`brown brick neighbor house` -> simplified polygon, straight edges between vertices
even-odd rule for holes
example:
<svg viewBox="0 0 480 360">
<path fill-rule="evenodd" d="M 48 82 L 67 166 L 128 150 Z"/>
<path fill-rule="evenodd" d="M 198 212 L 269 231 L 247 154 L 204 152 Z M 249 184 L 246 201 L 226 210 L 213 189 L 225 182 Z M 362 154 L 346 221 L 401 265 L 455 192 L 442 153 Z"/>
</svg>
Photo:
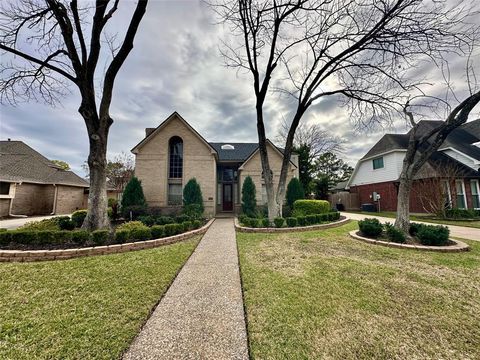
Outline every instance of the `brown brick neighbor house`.
<svg viewBox="0 0 480 360">
<path fill-rule="evenodd" d="M 0 217 L 5 217 L 19 215 L 26 215 L 67 214 L 83 207 L 84 195 L 85 190 L 89 185 L 86 181 L 73 172 L 61 169 L 42 155 L 21 141 L 9 141 L 0 141 Z"/>
<path fill-rule="evenodd" d="M 480 209 L 480 120 L 475 120 L 466 123 L 452 132 L 445 140 L 438 151 L 434 153 L 416 176 L 410 196 L 410 212 L 432 212 L 432 205 L 436 201 L 445 206 L 463 209 Z M 377 142 L 357 164 L 348 184 L 351 193 L 355 193 L 359 195 L 360 204 L 373 203 L 382 210 L 389 211 L 396 211 L 398 186 L 403 163 L 408 144 L 409 133 L 404 134 L 386 134 Z M 421 121 L 417 133 L 419 137 L 443 123 L 440 121 Z M 374 193 L 381 195 L 379 201 L 373 200 Z"/>
<path fill-rule="evenodd" d="M 176 112 L 155 128 L 147 128 L 145 136 L 132 150 L 135 155 L 135 174 L 142 183 L 144 193 L 149 206 L 164 208 L 166 212 L 176 210 L 182 203 L 182 193 L 183 187 L 189 179 L 194 178 L 199 182 L 202 191 L 206 215 L 213 215 L 223 212 L 236 212 L 240 209 L 241 201 L 241 186 L 246 176 L 251 176 L 256 186 L 258 204 L 266 203 L 266 195 L 262 178 L 262 171 L 260 158 L 258 150 L 258 143 L 240 143 L 208 142 Z M 283 156 L 282 150 L 278 148 L 272 143 L 268 141 L 268 150 L 270 165 L 273 171 L 275 187 L 278 182 Z M 293 154 L 289 169 L 288 181 L 293 177 L 298 177 L 298 161 L 297 156 Z"/>
</svg>

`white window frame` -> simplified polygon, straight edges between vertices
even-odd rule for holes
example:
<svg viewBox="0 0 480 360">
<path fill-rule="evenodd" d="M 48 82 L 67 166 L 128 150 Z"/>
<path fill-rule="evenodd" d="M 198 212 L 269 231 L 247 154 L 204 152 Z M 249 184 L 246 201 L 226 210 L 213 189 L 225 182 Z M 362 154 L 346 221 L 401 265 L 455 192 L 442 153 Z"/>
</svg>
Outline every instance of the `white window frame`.
<svg viewBox="0 0 480 360">
<path fill-rule="evenodd" d="M 459 195 L 463 195 L 465 207 L 463 208 L 458 207 L 458 203 L 456 203 L 456 207 L 459 209 L 468 209 L 468 206 L 466 194 L 465 184 L 464 180 L 458 179 L 456 181 L 455 179 L 455 184 L 460 183 L 461 183 L 462 193 L 463 194 L 458 194 L 457 191 L 457 186 L 455 186 L 456 195 L 456 199 Z"/>
<path fill-rule="evenodd" d="M 473 205 L 473 196 L 478 196 L 477 197 L 479 198 L 479 203 L 480 205 L 480 187 L 479 180 L 475 179 L 471 180 L 470 179 L 471 191 L 472 189 L 472 184 L 475 184 L 476 189 L 477 193 L 476 195 L 475 194 L 474 195 L 472 190 L 472 203 Z M 474 206 L 475 211 L 476 210 L 480 210 L 480 207 L 475 208 Z"/>
</svg>

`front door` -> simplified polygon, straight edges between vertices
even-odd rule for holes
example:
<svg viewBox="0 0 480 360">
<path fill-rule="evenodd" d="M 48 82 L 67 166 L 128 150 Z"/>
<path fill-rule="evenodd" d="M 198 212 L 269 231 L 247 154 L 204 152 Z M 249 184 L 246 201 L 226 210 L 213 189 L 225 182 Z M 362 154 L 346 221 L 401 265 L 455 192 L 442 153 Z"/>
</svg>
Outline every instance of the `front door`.
<svg viewBox="0 0 480 360">
<path fill-rule="evenodd" d="M 223 184 L 223 211 L 232 211 L 233 209 L 233 193 L 232 188 L 233 188 L 232 184 Z"/>
</svg>

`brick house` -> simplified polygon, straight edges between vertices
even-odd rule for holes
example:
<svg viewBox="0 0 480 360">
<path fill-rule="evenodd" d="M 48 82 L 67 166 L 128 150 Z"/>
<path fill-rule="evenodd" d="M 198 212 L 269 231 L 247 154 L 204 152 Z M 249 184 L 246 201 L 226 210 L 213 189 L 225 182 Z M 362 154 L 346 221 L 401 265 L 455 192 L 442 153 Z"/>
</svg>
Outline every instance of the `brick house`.
<svg viewBox="0 0 480 360">
<path fill-rule="evenodd" d="M 410 198 L 410 212 L 432 212 L 431 204 L 438 194 L 440 200 L 448 207 L 467 209 L 480 209 L 480 119 L 469 122 L 458 128 L 449 135 L 439 149 L 429 160 L 418 173 L 414 182 Z M 399 179 L 408 145 L 409 133 L 405 134 L 386 134 L 359 160 L 347 186 L 351 192 L 359 195 L 360 204 L 373 203 L 382 210 L 389 211 L 396 211 Z M 419 137 L 443 123 L 440 121 L 421 121 L 417 133 Z M 374 193 L 379 194 L 381 198 L 377 201 L 373 200 Z"/>
<path fill-rule="evenodd" d="M 148 204 L 153 207 L 159 207 L 168 212 L 177 210 L 182 203 L 183 187 L 189 179 L 194 178 L 199 182 L 202 191 L 206 215 L 212 215 L 224 212 L 228 213 L 238 212 L 241 205 L 241 186 L 246 176 L 251 176 L 256 186 L 257 192 L 257 204 L 266 204 L 266 193 L 262 178 L 262 171 L 258 143 L 208 142 L 176 112 L 155 128 L 146 128 L 145 137 L 131 150 L 135 155 L 135 174 L 142 183 L 143 190 Z M 269 160 L 273 173 L 275 186 L 277 185 L 283 158 L 282 150 L 269 141 L 267 145 Z M 288 181 L 293 177 L 298 177 L 298 161 L 297 156 L 293 155 L 289 168 Z"/>
<path fill-rule="evenodd" d="M 0 141 L 0 217 L 5 217 L 19 215 L 27 215 L 67 214 L 79 209 L 83 208 L 84 194 L 89 185 L 86 181 L 73 172 L 61 169 L 42 155 L 21 141 L 9 141 Z"/>
</svg>

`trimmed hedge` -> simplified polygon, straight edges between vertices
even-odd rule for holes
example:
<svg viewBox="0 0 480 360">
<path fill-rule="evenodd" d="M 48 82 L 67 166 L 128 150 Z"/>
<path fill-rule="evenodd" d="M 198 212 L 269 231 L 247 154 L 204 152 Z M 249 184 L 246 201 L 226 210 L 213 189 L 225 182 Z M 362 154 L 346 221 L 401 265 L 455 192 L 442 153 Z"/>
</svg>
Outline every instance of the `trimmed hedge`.
<svg viewBox="0 0 480 360">
<path fill-rule="evenodd" d="M 391 223 L 385 223 L 386 234 L 390 241 L 397 243 L 405 243 L 406 241 L 406 237 L 404 233 L 399 229 L 395 228 Z"/>
<path fill-rule="evenodd" d="M 285 221 L 285 219 L 281 217 L 276 217 L 274 220 L 275 227 L 279 228 L 283 227 L 283 225 Z"/>
<path fill-rule="evenodd" d="M 320 224 L 324 222 L 337 221 L 340 217 L 340 212 L 332 212 L 321 214 L 311 215 L 295 217 L 288 217 L 286 218 L 278 217 L 274 219 L 274 224 L 276 228 L 283 227 L 285 223 L 287 227 L 305 226 L 314 225 Z M 251 218 L 244 215 L 239 215 L 239 221 L 243 226 L 254 228 L 263 227 L 267 227 L 268 219 Z"/>
<path fill-rule="evenodd" d="M 165 236 L 165 226 L 163 225 L 155 225 L 150 228 L 152 239 L 156 239 L 161 238 Z"/>
<path fill-rule="evenodd" d="M 75 226 L 75 227 L 80 228 L 82 225 L 87 215 L 87 210 L 77 210 L 79 211 L 75 211 L 71 216 L 71 219 Z"/>
<path fill-rule="evenodd" d="M 130 240 L 137 241 L 143 241 L 150 240 L 152 235 L 151 232 L 150 228 L 146 227 L 148 228 L 140 228 L 134 229 L 130 231 Z"/>
<path fill-rule="evenodd" d="M 90 234 L 88 231 L 84 230 L 80 230 L 76 231 L 72 231 L 71 234 L 71 238 L 72 242 L 79 245 L 83 245 L 87 244 L 90 239 Z"/>
<path fill-rule="evenodd" d="M 376 238 L 380 236 L 381 235 L 383 231 L 383 227 L 379 220 L 375 218 L 367 218 L 358 222 L 359 228 L 362 234 L 366 235 L 368 237 Z"/>
<path fill-rule="evenodd" d="M 449 238 L 450 233 L 448 228 L 440 225 L 436 226 L 432 225 L 426 225 L 422 224 L 422 225 L 418 231 L 416 236 L 422 245 L 439 246 L 443 246 L 448 244 Z"/>
<path fill-rule="evenodd" d="M 446 218 L 451 219 L 474 219 L 480 217 L 480 210 L 466 209 L 461 209 L 456 208 L 452 209 L 446 209 L 445 214 Z"/>
<path fill-rule="evenodd" d="M 297 226 L 297 218 L 293 217 L 288 217 L 287 216 L 286 221 L 288 227 L 293 227 Z"/>
<path fill-rule="evenodd" d="M 300 216 L 313 215 L 318 214 L 327 213 L 331 211 L 330 203 L 325 200 L 296 200 L 293 205 L 293 215 L 297 217 Z"/>
<path fill-rule="evenodd" d="M 96 245 L 97 246 L 106 245 L 109 239 L 110 235 L 110 234 L 109 230 L 96 230 L 91 233 L 91 239 L 95 246 Z"/>
<path fill-rule="evenodd" d="M 130 230 L 125 229 L 121 230 L 117 230 L 115 233 L 115 242 L 120 244 L 128 242 L 130 239 Z"/>
</svg>

